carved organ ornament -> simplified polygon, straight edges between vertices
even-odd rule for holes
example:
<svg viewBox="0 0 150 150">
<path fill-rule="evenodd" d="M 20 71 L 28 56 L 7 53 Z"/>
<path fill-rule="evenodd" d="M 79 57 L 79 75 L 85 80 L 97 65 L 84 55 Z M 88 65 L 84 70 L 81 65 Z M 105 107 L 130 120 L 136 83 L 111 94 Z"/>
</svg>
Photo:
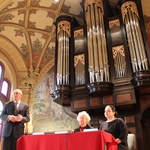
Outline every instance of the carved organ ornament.
<svg viewBox="0 0 150 150">
<path fill-rule="evenodd" d="M 147 57 L 145 45 L 141 29 L 140 23 L 140 19 L 136 5 L 136 3 L 132 1 L 123 2 L 120 6 L 120 16 L 122 16 L 122 21 L 120 21 L 120 18 L 110 19 L 106 19 L 107 17 L 104 12 L 106 6 L 103 5 L 104 1 L 100 0 L 85 0 L 84 5 L 84 27 L 79 25 L 76 20 L 77 19 L 67 16 L 59 16 L 56 21 L 56 26 L 57 30 L 56 45 L 56 55 L 55 61 L 56 67 L 55 74 L 56 78 L 55 83 L 55 89 L 51 96 L 53 97 L 54 101 L 64 106 L 70 106 L 72 100 L 79 99 L 80 95 L 84 97 L 92 97 L 110 95 L 117 91 L 115 88 L 120 85 L 116 84 L 119 78 L 119 82 L 122 80 L 122 86 L 125 80 L 121 79 L 126 79 L 127 84 L 131 84 L 130 87 L 134 86 L 139 88 L 143 86 L 140 81 L 146 78 L 150 76 L 149 67 L 149 63 Z M 131 65 L 132 70 L 131 71 L 132 76 L 127 78 L 128 74 L 128 69 L 127 64 Z M 125 35 L 124 35 L 120 26 L 124 26 Z M 110 38 L 107 37 L 106 31 L 110 33 Z M 129 55 L 130 60 L 127 63 L 127 55 Z M 125 44 L 123 38 L 127 38 Z M 81 88 L 84 92 L 80 92 Z M 149 80 L 147 83 L 150 84 Z M 106 27 L 106 23 L 108 26 Z M 129 82 L 129 78 L 131 79 Z"/>
</svg>

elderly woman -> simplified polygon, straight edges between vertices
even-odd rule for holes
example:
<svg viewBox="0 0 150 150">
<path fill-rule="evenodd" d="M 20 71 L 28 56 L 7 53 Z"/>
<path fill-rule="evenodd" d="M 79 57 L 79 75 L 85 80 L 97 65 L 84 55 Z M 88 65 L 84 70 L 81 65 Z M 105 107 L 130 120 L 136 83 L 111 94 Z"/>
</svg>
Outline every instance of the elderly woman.
<svg viewBox="0 0 150 150">
<path fill-rule="evenodd" d="M 91 119 L 89 115 L 86 111 L 81 111 L 83 112 L 79 112 L 77 118 L 78 123 L 79 121 L 79 127 L 73 130 L 73 132 L 83 132 L 84 129 L 89 129 L 93 128 L 93 127 L 89 125 L 89 123 Z"/>
</svg>

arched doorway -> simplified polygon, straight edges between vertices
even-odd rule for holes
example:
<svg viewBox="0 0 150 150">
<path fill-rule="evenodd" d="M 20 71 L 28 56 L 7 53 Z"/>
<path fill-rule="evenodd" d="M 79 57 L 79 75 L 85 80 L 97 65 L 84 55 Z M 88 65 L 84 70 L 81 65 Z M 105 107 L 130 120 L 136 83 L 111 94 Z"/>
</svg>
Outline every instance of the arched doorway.
<svg viewBox="0 0 150 150">
<path fill-rule="evenodd" d="M 148 150 L 149 149 L 150 141 L 150 116 L 149 118 L 150 110 L 150 106 L 144 110 L 141 117 L 141 121 L 142 131 L 143 143 L 143 147 L 144 149 L 142 150 Z"/>
</svg>

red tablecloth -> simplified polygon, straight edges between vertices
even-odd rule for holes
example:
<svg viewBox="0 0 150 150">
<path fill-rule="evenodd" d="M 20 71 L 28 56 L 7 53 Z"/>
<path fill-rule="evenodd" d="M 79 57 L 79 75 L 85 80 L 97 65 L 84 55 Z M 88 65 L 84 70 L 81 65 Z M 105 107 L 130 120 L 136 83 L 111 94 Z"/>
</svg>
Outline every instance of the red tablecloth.
<svg viewBox="0 0 150 150">
<path fill-rule="evenodd" d="M 36 135 L 25 135 L 18 139 L 17 146 L 17 150 L 104 150 L 104 146 L 107 145 L 107 150 L 117 150 L 117 145 L 114 138 L 110 134 L 103 131 L 94 131 L 92 132 L 80 132 L 76 133 L 58 134 L 54 134 Z"/>
</svg>

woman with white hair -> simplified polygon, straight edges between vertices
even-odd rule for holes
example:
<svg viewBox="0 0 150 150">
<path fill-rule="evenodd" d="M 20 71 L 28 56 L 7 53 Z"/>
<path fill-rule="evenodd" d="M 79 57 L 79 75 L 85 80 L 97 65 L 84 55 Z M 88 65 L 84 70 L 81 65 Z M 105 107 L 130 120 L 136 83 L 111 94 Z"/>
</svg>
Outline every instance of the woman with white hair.
<svg viewBox="0 0 150 150">
<path fill-rule="evenodd" d="M 78 123 L 79 121 L 79 127 L 73 130 L 73 132 L 83 132 L 84 129 L 89 129 L 93 128 L 93 127 L 89 125 L 89 123 L 91 119 L 89 115 L 86 111 L 81 111 L 83 112 L 79 112 L 77 118 Z"/>
</svg>

